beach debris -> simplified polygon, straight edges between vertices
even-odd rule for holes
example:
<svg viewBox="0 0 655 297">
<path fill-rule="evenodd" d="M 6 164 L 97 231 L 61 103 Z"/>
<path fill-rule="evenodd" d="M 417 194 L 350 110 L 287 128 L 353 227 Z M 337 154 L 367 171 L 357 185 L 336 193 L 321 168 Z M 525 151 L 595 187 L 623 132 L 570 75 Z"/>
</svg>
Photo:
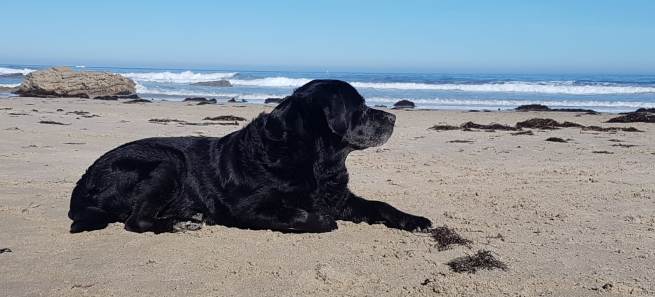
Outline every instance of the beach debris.
<svg viewBox="0 0 655 297">
<path fill-rule="evenodd" d="M 264 101 L 265 104 L 278 104 L 282 102 L 283 98 L 266 98 Z"/>
<path fill-rule="evenodd" d="M 651 123 L 655 123 L 655 108 L 640 108 L 633 112 L 630 112 L 620 116 L 611 119 L 606 122 L 610 123 L 627 123 L 638 122 Z"/>
<path fill-rule="evenodd" d="M 66 142 L 62 144 L 71 145 L 83 145 L 87 143 L 81 142 Z"/>
<path fill-rule="evenodd" d="M 527 131 L 521 131 L 512 133 L 510 134 L 516 136 L 519 135 L 534 135 L 533 131 L 531 130 L 525 130 Z"/>
<path fill-rule="evenodd" d="M 526 105 L 522 105 L 516 108 L 517 111 L 538 111 L 545 112 L 543 111 L 552 112 L 577 112 L 595 115 L 595 114 L 599 114 L 599 113 L 593 110 L 588 109 L 568 108 L 556 108 L 554 109 L 544 105 L 538 104 L 530 104 Z"/>
<path fill-rule="evenodd" d="M 12 108 L 10 107 L 0 107 L 0 110 L 12 110 Z"/>
<path fill-rule="evenodd" d="M 617 139 L 610 139 L 607 141 L 614 142 L 623 142 L 623 140 Z"/>
<path fill-rule="evenodd" d="M 500 261 L 496 259 L 490 251 L 486 250 L 478 250 L 477 254 L 464 256 L 452 260 L 447 263 L 451 270 L 458 273 L 464 273 L 464 272 L 473 274 L 482 269 L 492 270 L 495 269 L 499 269 L 504 271 L 508 270 L 507 265 Z"/>
<path fill-rule="evenodd" d="M 191 85 L 201 86 L 218 87 L 232 87 L 232 85 L 230 82 L 230 81 L 223 79 L 215 81 L 207 81 L 201 82 L 191 83 Z"/>
<path fill-rule="evenodd" d="M 458 126 L 447 125 L 445 124 L 443 125 L 435 125 L 427 129 L 429 129 L 439 131 L 459 130 L 462 128 Z"/>
<path fill-rule="evenodd" d="M 12 112 L 8 113 L 8 115 L 13 116 L 19 116 L 28 115 L 27 113 L 17 112 Z"/>
<path fill-rule="evenodd" d="M 140 98 L 138 99 L 129 100 L 122 103 L 127 104 L 144 103 L 149 103 L 153 102 L 151 100 L 143 99 Z"/>
<path fill-rule="evenodd" d="M 7 253 L 9 253 L 14 252 L 9 248 L 0 248 L 0 254 Z"/>
<path fill-rule="evenodd" d="M 231 115 L 222 115 L 220 116 L 210 117 L 206 117 L 202 120 L 221 121 L 246 121 L 246 119 L 242 117 Z"/>
<path fill-rule="evenodd" d="M 39 121 L 38 123 L 43 124 L 60 125 L 71 125 L 69 124 L 60 122 L 49 120 L 41 120 L 43 121 Z"/>
<path fill-rule="evenodd" d="M 567 143 L 567 140 L 557 137 L 550 137 L 545 140 L 551 142 Z"/>
<path fill-rule="evenodd" d="M 470 248 L 471 241 L 467 239 L 463 238 L 448 226 L 444 225 L 444 226 L 433 228 L 426 231 L 437 243 L 438 250 L 441 251 L 449 249 L 454 245 L 462 245 Z"/>
<path fill-rule="evenodd" d="M 182 125 L 202 126 L 219 125 L 238 125 L 238 121 L 226 122 L 205 122 L 199 123 L 193 122 L 189 122 L 182 120 L 175 119 L 171 119 L 163 118 L 165 119 L 160 119 L 154 118 L 156 119 L 150 119 L 149 122 L 152 123 L 162 124 L 175 123 Z"/>
<path fill-rule="evenodd" d="M 448 141 L 448 143 L 472 143 L 475 141 L 469 140 L 450 140 L 452 141 Z"/>
<path fill-rule="evenodd" d="M 597 151 L 592 151 L 592 153 L 599 154 L 613 154 L 615 153 L 608 151 L 604 150 L 601 150 Z"/>
<path fill-rule="evenodd" d="M 488 130 L 493 131 L 497 130 L 510 131 L 515 131 L 520 129 L 515 127 L 494 123 L 488 125 L 478 124 L 470 121 L 461 125 L 461 128 L 465 131 L 470 131 L 471 129 Z"/>
<path fill-rule="evenodd" d="M 130 79 L 117 74 L 105 72 L 98 72 L 74 71 L 67 67 L 56 67 L 47 69 L 35 71 L 27 74 L 15 93 L 21 96 L 32 97 L 68 97 L 91 98 L 110 96 L 131 96 L 136 94 L 136 84 Z"/>
<path fill-rule="evenodd" d="M 411 101 L 407 100 L 401 100 L 397 102 L 395 102 L 393 108 L 396 109 L 410 109 L 415 108 L 415 104 Z"/>
</svg>

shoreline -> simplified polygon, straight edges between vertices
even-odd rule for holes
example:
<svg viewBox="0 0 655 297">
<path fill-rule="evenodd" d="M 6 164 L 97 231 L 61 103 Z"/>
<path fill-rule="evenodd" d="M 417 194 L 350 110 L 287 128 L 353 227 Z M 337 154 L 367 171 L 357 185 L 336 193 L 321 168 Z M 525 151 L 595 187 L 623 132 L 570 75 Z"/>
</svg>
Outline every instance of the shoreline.
<svg viewBox="0 0 655 297">
<path fill-rule="evenodd" d="M 533 112 L 535 111 L 524 111 L 516 110 L 516 107 L 507 108 L 499 107 L 484 108 L 473 106 L 466 106 L 447 108 L 430 108 L 418 106 L 413 108 L 393 108 L 393 104 L 390 105 L 370 104 L 368 105 L 373 108 L 381 108 L 387 110 L 410 110 L 433 111 L 449 111 L 472 112 Z M 209 106 L 214 105 L 245 105 L 266 106 L 275 107 L 277 103 L 264 103 L 265 100 L 271 98 L 253 99 L 246 100 L 245 102 L 228 102 L 229 98 L 220 98 L 209 96 L 190 96 L 187 98 L 204 98 L 208 100 L 216 99 L 217 103 L 200 104 Z M 0 93 L 0 103 L 3 100 L 14 100 L 24 98 L 62 99 L 98 100 L 103 101 L 114 101 L 122 103 L 130 99 L 123 99 L 107 100 L 69 97 L 55 97 L 51 98 L 43 97 L 24 97 L 7 93 Z M 137 94 L 140 99 L 148 100 L 152 102 L 167 103 L 184 103 L 191 106 L 194 102 L 187 102 L 182 99 L 178 100 L 171 100 L 159 98 L 152 98 L 140 97 L 143 95 Z M 610 114 L 614 115 L 633 111 L 638 108 L 611 110 L 606 110 L 587 108 L 601 114 Z M 580 109 L 580 107 L 569 107 L 571 106 L 561 107 L 556 108 L 565 109 Z M 568 111 L 571 113 L 575 113 L 575 111 Z M 282 98 L 273 98 L 274 99 L 284 99 Z M 549 111 L 552 112 L 561 112 L 559 111 Z M 581 108 L 587 109 L 586 106 Z"/>
<path fill-rule="evenodd" d="M 604 113 L 593 115 L 564 112 L 478 112 L 431 110 L 388 110 L 397 116 L 395 131 L 385 145 L 351 153 L 347 159 L 351 191 L 365 198 L 387 202 L 402 210 L 432 219 L 434 227 L 448 226 L 472 244 L 441 250 L 430 236 L 385 228 L 384 226 L 338 222 L 338 230 L 321 234 L 286 234 L 205 225 L 200 231 L 154 235 L 125 232 L 121 223 L 98 231 L 69 235 L 68 209 L 71 189 L 89 165 L 108 150 L 135 139 L 160 136 L 222 136 L 246 125 L 244 121 L 224 125 L 207 123 L 206 117 L 234 115 L 250 120 L 262 112 L 270 112 L 275 106 L 250 104 L 197 105 L 183 102 L 125 103 L 87 98 L 0 98 L 0 247 L 12 250 L 0 255 L 0 284 L 7 296 L 187 296 L 192 295 L 215 296 L 338 296 L 342 295 L 409 296 L 504 296 L 518 293 L 528 296 L 586 296 L 604 293 L 612 296 L 655 295 L 655 226 L 653 168 L 655 161 L 655 123 L 604 123 L 616 115 Z M 431 130 L 434 125 L 458 126 L 465 123 L 513 125 L 532 118 L 546 118 L 588 126 L 615 127 L 632 126 L 644 132 L 609 131 L 599 132 L 576 127 L 556 129 L 528 129 L 532 134 L 517 134 L 514 130 L 484 129 Z M 508 266 L 508 270 L 483 270 L 473 274 L 455 272 L 445 263 L 486 249 Z M 545 141 L 550 138 L 561 138 L 565 143 Z"/>
</svg>

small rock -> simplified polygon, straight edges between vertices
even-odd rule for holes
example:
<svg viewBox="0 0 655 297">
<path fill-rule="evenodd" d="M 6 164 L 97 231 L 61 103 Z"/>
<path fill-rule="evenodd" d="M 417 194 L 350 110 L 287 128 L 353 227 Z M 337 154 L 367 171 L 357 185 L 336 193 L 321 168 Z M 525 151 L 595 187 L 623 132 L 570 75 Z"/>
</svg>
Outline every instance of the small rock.
<svg viewBox="0 0 655 297">
<path fill-rule="evenodd" d="M 401 109 L 406 108 L 408 109 L 415 108 L 415 104 L 411 101 L 407 100 L 400 100 L 394 104 L 394 109 Z"/>
<path fill-rule="evenodd" d="M 282 102 L 283 98 L 266 98 L 264 101 L 265 104 L 277 104 Z"/>
</svg>

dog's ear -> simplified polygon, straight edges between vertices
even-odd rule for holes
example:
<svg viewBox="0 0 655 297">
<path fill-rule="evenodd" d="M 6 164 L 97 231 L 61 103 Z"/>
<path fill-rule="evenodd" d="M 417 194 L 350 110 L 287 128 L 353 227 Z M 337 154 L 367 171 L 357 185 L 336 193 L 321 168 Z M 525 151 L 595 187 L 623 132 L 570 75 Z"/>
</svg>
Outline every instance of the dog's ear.
<svg viewBox="0 0 655 297">
<path fill-rule="evenodd" d="M 348 124 L 346 108 L 344 102 L 338 98 L 332 98 L 327 105 L 323 107 L 323 112 L 326 118 L 326 120 L 331 131 L 336 134 L 342 136 L 346 134 L 348 128 Z"/>
</svg>

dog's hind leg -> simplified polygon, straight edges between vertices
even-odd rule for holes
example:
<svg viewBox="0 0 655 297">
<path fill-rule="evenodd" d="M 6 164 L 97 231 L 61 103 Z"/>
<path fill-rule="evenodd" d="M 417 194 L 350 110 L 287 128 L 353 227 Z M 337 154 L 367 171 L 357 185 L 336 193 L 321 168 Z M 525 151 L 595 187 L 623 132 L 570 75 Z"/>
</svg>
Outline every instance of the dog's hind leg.
<svg viewBox="0 0 655 297">
<path fill-rule="evenodd" d="M 85 231 L 90 231 L 102 229 L 108 226 L 109 221 L 107 213 L 101 209 L 96 207 L 84 207 L 86 208 L 76 211 L 74 221 L 71 225 L 70 232 L 73 233 L 77 233 Z"/>
<path fill-rule="evenodd" d="M 150 172 L 148 178 L 139 181 L 136 196 L 130 199 L 134 202 L 132 212 L 125 222 L 125 230 L 139 233 L 151 231 L 155 233 L 171 232 L 174 231 L 174 226 L 178 219 L 173 217 L 169 217 L 163 218 L 158 216 L 163 209 L 176 197 L 176 180 L 177 172 L 173 165 L 160 164 Z"/>
</svg>

